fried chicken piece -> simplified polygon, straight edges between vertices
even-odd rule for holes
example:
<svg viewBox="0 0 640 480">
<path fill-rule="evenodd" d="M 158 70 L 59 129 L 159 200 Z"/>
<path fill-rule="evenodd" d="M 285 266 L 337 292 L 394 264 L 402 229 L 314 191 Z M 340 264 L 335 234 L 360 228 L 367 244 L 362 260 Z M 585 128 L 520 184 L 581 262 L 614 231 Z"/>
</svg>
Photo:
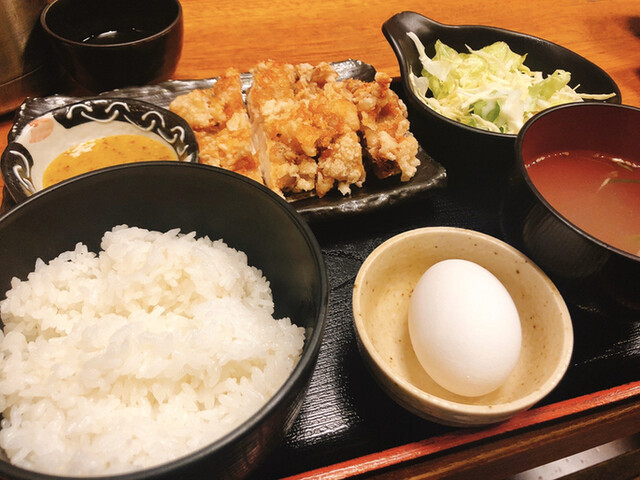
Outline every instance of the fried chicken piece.
<svg viewBox="0 0 640 480">
<path fill-rule="evenodd" d="M 299 78 L 295 66 L 269 60 L 258 64 L 252 69 L 253 83 L 247 94 L 247 105 L 252 127 L 252 135 L 254 146 L 257 151 L 263 177 L 267 186 L 281 195 L 286 191 L 295 192 L 310 191 L 314 189 L 317 170 L 317 165 L 314 158 L 317 154 L 316 144 L 320 133 L 313 123 L 310 112 L 295 98 L 296 82 Z"/>
<path fill-rule="evenodd" d="M 258 182 L 263 183 L 258 161 L 251 144 L 251 127 L 242 96 L 242 84 L 239 72 L 231 67 L 222 75 L 210 89 L 192 91 L 173 100 L 170 105 L 170 110 L 183 117 L 193 129 L 199 145 L 200 162 L 224 168 L 247 176 Z"/>
<path fill-rule="evenodd" d="M 362 156 L 362 148 L 357 134 L 360 124 L 357 108 L 354 103 L 335 91 L 337 73 L 329 64 L 321 63 L 301 75 L 297 85 L 297 96 L 311 113 L 314 126 L 319 129 L 320 135 L 316 144 L 319 153 L 317 158 L 318 168 L 316 183 L 316 194 L 321 198 L 338 183 L 338 189 L 344 196 L 351 192 L 351 184 L 361 187 L 366 177 Z"/>
<path fill-rule="evenodd" d="M 362 161 L 362 149 L 358 135 L 352 131 L 344 134 L 334 139 L 334 140 L 327 149 L 323 150 L 318 159 L 318 173 L 316 181 L 316 190 L 318 197 L 322 197 L 333 188 L 336 181 L 338 182 L 338 189 L 344 196 L 352 192 L 350 186 L 354 184 L 361 188 L 365 178 L 365 173 Z"/>
<path fill-rule="evenodd" d="M 391 79 L 387 74 L 378 72 L 375 77 L 375 81 L 369 83 L 351 79 L 341 82 L 343 87 L 342 93 L 353 101 L 358 109 L 361 125 L 360 129 L 374 174 L 379 178 L 384 178 L 400 173 L 402 181 L 406 181 L 413 177 L 420 163 L 416 156 L 418 151 L 418 143 L 409 130 L 409 124 L 406 107 L 402 101 L 390 88 Z"/>
<path fill-rule="evenodd" d="M 338 81 L 339 76 L 335 69 L 327 62 L 322 62 L 315 66 L 307 63 L 298 64 L 294 67 L 297 75 L 296 88 L 297 93 L 304 93 L 308 94 L 317 93 L 323 90 L 326 85 Z"/>
<path fill-rule="evenodd" d="M 416 157 L 418 145 L 409 130 L 406 107 L 390 88 L 391 77 L 378 73 L 374 82 L 369 83 L 358 80 L 339 81 L 337 72 L 326 62 L 315 66 L 305 63 L 294 65 L 267 60 L 252 68 L 253 83 L 247 94 L 247 106 L 243 103 L 240 75 L 235 69 L 229 69 L 211 89 L 194 91 L 174 99 L 169 109 L 184 117 L 193 128 L 199 143 L 201 162 L 222 167 L 244 174 L 266 185 L 278 194 L 314 191 L 321 198 L 336 186 L 343 195 L 349 194 L 353 185 L 361 187 L 367 177 L 363 161 L 363 143 L 374 174 L 381 179 L 399 173 L 403 182 L 415 175 L 419 161 Z"/>
</svg>

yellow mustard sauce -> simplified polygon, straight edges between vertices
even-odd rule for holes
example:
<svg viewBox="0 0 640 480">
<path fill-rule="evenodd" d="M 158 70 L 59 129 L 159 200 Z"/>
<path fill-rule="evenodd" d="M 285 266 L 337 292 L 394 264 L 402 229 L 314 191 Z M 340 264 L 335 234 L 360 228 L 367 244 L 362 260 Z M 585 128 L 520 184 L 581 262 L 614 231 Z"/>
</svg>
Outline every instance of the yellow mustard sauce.
<svg viewBox="0 0 640 480">
<path fill-rule="evenodd" d="M 105 167 L 127 163 L 158 160 L 177 160 L 177 156 L 174 150 L 157 140 L 144 136 L 128 134 L 124 135 L 115 135 L 88 141 L 71 148 L 59 155 L 47 167 L 43 175 L 43 188 L 47 187 L 77 175 Z"/>
</svg>

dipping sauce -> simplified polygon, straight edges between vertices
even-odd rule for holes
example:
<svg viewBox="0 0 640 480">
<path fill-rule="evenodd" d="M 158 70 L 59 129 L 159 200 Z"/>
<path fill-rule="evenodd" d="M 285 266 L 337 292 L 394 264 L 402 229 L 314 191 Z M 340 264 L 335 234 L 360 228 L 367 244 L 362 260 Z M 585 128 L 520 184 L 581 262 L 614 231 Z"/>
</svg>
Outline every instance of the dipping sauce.
<svg viewBox="0 0 640 480">
<path fill-rule="evenodd" d="M 545 155 L 526 166 L 528 174 L 536 188 L 558 212 L 582 230 L 608 244 L 635 255 L 640 255 L 640 165 L 629 160 L 590 150 L 573 150 Z"/>
<path fill-rule="evenodd" d="M 145 161 L 164 160 L 172 160 L 177 161 L 177 156 L 174 150 L 157 140 L 140 135 L 127 134 L 104 137 L 88 141 L 71 148 L 59 155 L 47 167 L 43 175 L 43 188 L 47 187 L 77 175 L 102 168 L 121 164 Z"/>
</svg>

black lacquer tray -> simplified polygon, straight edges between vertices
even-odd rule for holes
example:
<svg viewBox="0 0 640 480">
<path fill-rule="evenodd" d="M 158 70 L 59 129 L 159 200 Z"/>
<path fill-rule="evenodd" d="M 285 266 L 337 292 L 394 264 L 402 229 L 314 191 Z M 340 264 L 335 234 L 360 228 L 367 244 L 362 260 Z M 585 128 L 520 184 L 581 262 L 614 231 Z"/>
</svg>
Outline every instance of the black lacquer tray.
<svg viewBox="0 0 640 480">
<path fill-rule="evenodd" d="M 489 171 L 485 177 L 476 173 L 472 178 L 450 178 L 447 188 L 430 188 L 402 202 L 381 205 L 375 209 L 359 211 L 357 215 L 321 215 L 312 217 L 311 227 L 318 239 L 327 265 L 330 285 L 330 305 L 328 322 L 318 361 L 307 396 L 298 417 L 283 444 L 253 476 L 253 480 L 266 480 L 304 474 L 309 471 L 416 442 L 456 433 L 458 429 L 433 423 L 412 415 L 387 397 L 369 374 L 358 354 L 353 326 L 351 297 L 354 280 L 363 261 L 377 246 L 394 235 L 411 229 L 429 226 L 452 226 L 476 230 L 510 242 L 503 233 L 501 211 L 506 194 L 506 177 Z M 626 311 L 592 301 L 582 292 L 578 295 L 560 288 L 572 315 L 575 343 L 570 367 L 558 387 L 533 409 L 640 381 L 640 312 Z M 401 95 L 401 85 L 394 86 Z M 412 124 L 420 120 L 411 118 Z"/>
</svg>

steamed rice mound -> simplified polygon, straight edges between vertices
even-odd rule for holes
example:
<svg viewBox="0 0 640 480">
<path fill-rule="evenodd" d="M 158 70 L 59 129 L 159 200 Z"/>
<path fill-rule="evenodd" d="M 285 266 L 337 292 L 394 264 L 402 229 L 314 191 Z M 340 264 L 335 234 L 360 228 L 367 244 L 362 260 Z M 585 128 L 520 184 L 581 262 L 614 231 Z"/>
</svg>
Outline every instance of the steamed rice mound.
<svg viewBox="0 0 640 480">
<path fill-rule="evenodd" d="M 10 291 L 0 305 L 0 315 L 5 326 L 0 335 L 0 409 L 3 415 L 0 443 L 14 465 L 51 474 L 100 475 L 125 472 L 163 463 L 203 447 L 233 429 L 258 410 L 283 384 L 301 355 L 305 332 L 287 319 L 273 319 L 274 307 L 269 284 L 258 269 L 248 265 L 246 255 L 227 246 L 224 241 L 179 234 L 178 229 L 164 233 L 120 226 L 105 234 L 97 256 L 81 244 L 46 264 L 38 259 L 35 269 L 24 282 L 14 277 Z"/>
</svg>

